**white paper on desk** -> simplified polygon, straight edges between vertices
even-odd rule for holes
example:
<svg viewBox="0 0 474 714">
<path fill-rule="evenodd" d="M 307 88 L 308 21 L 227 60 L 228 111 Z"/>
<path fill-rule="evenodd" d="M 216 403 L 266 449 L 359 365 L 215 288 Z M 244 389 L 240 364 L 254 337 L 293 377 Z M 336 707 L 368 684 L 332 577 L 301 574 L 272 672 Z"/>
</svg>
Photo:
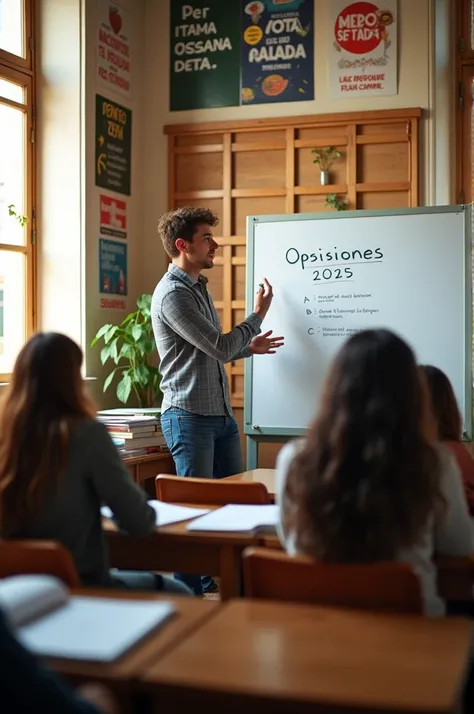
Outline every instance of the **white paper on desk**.
<svg viewBox="0 0 474 714">
<path fill-rule="evenodd" d="M 108 662 L 114 661 L 154 629 L 163 625 L 176 611 L 174 604 L 167 602 L 134 601 L 108 598 L 72 596 L 64 606 L 31 623 L 19 628 L 16 633 L 19 640 L 31 651 L 39 655 L 72 659 Z"/>
<path fill-rule="evenodd" d="M 164 526 L 202 516 L 209 513 L 209 509 L 196 508 L 177 505 L 163 502 L 156 500 L 151 500 L 147 503 L 155 510 L 156 516 L 156 526 Z M 101 507 L 101 515 L 107 518 L 112 518 L 113 514 L 110 508 L 106 507 Z"/>
<path fill-rule="evenodd" d="M 187 526 L 187 530 L 192 531 L 250 532 L 260 528 L 275 528 L 278 522 L 279 516 L 279 507 L 276 505 L 246 505 L 230 504 L 213 511 L 202 517 L 196 519 Z"/>
</svg>

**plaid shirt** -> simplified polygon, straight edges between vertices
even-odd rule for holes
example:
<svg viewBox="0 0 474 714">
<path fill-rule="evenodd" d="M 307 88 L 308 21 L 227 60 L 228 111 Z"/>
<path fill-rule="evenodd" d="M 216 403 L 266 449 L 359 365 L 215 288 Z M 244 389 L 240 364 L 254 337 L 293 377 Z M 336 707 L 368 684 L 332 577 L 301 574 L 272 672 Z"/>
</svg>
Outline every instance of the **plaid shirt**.
<svg viewBox="0 0 474 714">
<path fill-rule="evenodd" d="M 158 352 L 160 357 L 161 387 L 163 394 L 162 410 L 177 407 L 195 414 L 210 416 L 232 415 L 229 386 L 224 364 L 250 355 L 249 343 L 259 333 L 262 319 L 254 312 L 227 334 L 222 334 L 220 321 L 207 287 L 208 279 L 201 275 L 197 280 L 171 263 L 166 273 L 156 287 L 152 301 L 152 322 Z"/>
</svg>

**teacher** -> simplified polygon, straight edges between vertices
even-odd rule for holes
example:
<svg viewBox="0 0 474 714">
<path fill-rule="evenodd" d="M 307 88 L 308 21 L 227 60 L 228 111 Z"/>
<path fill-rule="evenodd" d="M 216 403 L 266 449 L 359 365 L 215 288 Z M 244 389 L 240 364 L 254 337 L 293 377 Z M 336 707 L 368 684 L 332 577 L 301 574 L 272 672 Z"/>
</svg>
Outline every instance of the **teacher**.
<svg viewBox="0 0 474 714">
<path fill-rule="evenodd" d="M 152 323 L 160 360 L 161 384 L 163 395 L 161 422 L 163 433 L 175 463 L 177 475 L 211 478 L 222 478 L 243 471 L 243 461 L 237 423 L 232 415 L 229 386 L 224 364 L 256 354 L 274 354 L 283 343 L 283 337 L 272 337 L 272 330 L 260 335 L 261 324 L 270 307 L 273 296 L 272 287 L 265 278 L 256 295 L 254 311 L 228 333 L 223 334 L 217 312 L 207 288 L 208 279 L 201 272 L 212 268 L 218 244 L 213 237 L 213 230 L 219 223 L 218 217 L 207 208 L 184 207 L 167 213 L 160 219 L 158 230 L 165 250 L 171 260 L 168 270 L 155 288 L 152 303 Z M 215 584 L 206 577 L 201 592 L 215 590 Z M 199 594 L 199 590 L 194 583 L 190 586 Z"/>
</svg>

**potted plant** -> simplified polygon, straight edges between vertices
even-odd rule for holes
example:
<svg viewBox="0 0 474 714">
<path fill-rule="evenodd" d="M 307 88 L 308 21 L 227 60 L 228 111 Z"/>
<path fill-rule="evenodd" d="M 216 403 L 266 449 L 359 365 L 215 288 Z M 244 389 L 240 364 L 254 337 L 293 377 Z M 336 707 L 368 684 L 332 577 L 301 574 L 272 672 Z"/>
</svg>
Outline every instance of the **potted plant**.
<svg viewBox="0 0 474 714">
<path fill-rule="evenodd" d="M 341 157 L 341 152 L 334 147 L 327 146 L 329 147 L 316 148 L 311 151 L 315 156 L 313 163 L 318 164 L 320 168 L 320 174 L 321 185 L 329 185 L 329 171 L 333 163 Z"/>
<path fill-rule="evenodd" d="M 330 207 L 337 211 L 342 211 L 347 210 L 348 204 L 348 198 L 343 198 L 337 194 L 331 193 L 327 195 L 325 204 Z"/>
<path fill-rule="evenodd" d="M 121 375 L 116 387 L 116 394 L 119 401 L 126 404 L 133 392 L 141 408 L 158 406 L 161 402 L 160 375 L 158 368 L 151 363 L 151 359 L 156 350 L 151 321 L 151 295 L 143 294 L 137 300 L 137 310 L 126 317 L 119 325 L 105 324 L 98 331 L 91 343 L 92 347 L 99 343 L 103 344 L 100 356 L 103 366 L 110 360 L 116 365 L 104 381 L 103 392 L 110 386 L 116 373 Z"/>
</svg>

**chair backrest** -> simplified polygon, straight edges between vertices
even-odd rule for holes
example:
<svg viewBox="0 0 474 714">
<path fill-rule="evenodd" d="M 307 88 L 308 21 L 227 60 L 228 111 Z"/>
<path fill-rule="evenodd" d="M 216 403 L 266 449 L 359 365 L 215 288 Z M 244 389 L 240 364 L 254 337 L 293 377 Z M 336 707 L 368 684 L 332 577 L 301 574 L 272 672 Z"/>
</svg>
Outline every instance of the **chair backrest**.
<svg viewBox="0 0 474 714">
<path fill-rule="evenodd" d="M 406 563 L 384 563 L 355 565 L 326 565 L 312 559 L 303 557 L 290 557 L 283 552 L 267 548 L 247 548 L 243 555 L 244 587 L 246 597 L 273 600 L 306 603 L 366 610 L 388 612 L 421 613 L 423 609 L 420 586 L 417 576 Z"/>
<path fill-rule="evenodd" d="M 81 587 L 81 582 L 70 553 L 58 542 L 42 540 L 13 540 L 0 540 L 0 578 L 23 574 L 45 574 L 57 577 L 70 587 Z"/>
<path fill-rule="evenodd" d="M 159 474 L 155 480 L 156 495 L 158 500 L 170 503 L 213 505 L 242 504 L 268 504 L 270 500 L 267 489 L 263 484 L 256 482 L 235 482 L 231 481 L 174 476 Z"/>
</svg>

